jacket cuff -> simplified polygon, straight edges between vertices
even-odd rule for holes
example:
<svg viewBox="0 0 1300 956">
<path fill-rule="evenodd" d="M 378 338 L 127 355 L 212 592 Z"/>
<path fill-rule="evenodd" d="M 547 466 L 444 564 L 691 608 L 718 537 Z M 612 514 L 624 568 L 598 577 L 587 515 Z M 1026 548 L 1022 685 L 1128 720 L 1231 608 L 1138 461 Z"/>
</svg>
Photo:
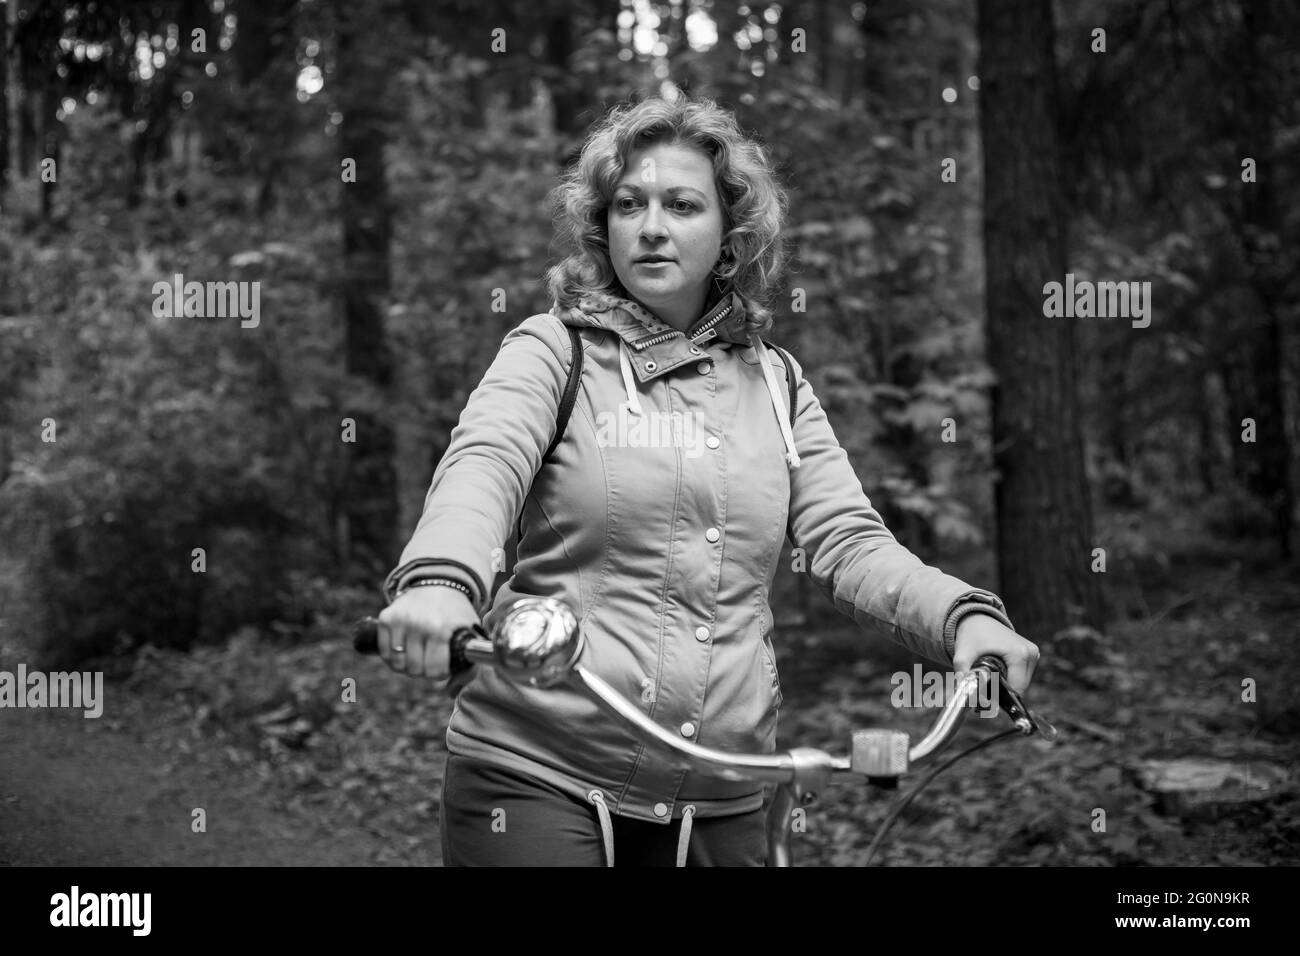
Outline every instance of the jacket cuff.
<svg viewBox="0 0 1300 956">
<path fill-rule="evenodd" d="M 950 661 L 954 657 L 956 634 L 960 621 L 970 614 L 985 614 L 993 617 L 1009 628 L 1014 629 L 1001 601 L 989 591 L 972 591 L 957 600 L 946 617 L 943 635 L 943 645 Z"/>
<path fill-rule="evenodd" d="M 387 602 L 391 604 L 398 591 L 414 580 L 431 577 L 445 577 L 460 582 L 470 589 L 472 603 L 479 609 L 484 602 L 487 591 L 477 573 L 466 565 L 450 559 L 434 558 L 419 558 L 408 562 L 392 571 L 384 582 L 384 594 Z"/>
</svg>

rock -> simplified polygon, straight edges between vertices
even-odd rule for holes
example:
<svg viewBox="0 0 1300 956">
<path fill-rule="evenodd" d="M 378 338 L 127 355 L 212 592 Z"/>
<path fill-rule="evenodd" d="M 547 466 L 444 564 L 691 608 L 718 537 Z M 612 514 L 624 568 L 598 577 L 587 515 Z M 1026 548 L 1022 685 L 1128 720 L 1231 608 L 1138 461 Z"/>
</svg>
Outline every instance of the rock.
<svg viewBox="0 0 1300 956">
<path fill-rule="evenodd" d="M 1215 816 L 1274 798 L 1290 788 L 1290 773 L 1285 767 L 1259 760 L 1234 761 L 1192 757 L 1188 758 L 1145 760 L 1138 765 L 1137 772 L 1141 787 L 1155 795 L 1157 811 L 1169 815 L 1202 815 Z"/>
</svg>

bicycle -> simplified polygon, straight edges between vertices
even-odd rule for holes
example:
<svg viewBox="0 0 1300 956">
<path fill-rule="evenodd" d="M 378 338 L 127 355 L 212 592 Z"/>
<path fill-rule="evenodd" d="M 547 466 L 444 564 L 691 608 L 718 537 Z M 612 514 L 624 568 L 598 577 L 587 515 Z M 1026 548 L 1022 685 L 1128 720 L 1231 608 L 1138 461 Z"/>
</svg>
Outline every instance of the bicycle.
<svg viewBox="0 0 1300 956">
<path fill-rule="evenodd" d="M 979 658 L 959 682 L 928 733 L 913 746 L 907 733 L 885 729 L 856 730 L 852 733 L 850 757 L 836 757 L 818 748 L 798 747 L 772 754 L 731 754 L 685 740 L 654 722 L 646 713 L 581 663 L 584 638 L 573 610 L 557 599 L 535 597 L 516 600 L 497 620 L 490 635 L 480 625 L 456 630 L 450 641 L 451 673 L 454 677 L 475 664 L 493 665 L 511 678 L 541 688 L 574 681 L 611 715 L 625 722 L 640 739 L 661 749 L 662 754 L 680 767 L 730 780 L 778 784 L 767 814 L 768 866 L 791 866 L 789 821 L 798 803 L 809 804 L 835 775 L 865 776 L 867 783 L 893 790 L 901 777 L 930 763 L 952 742 L 985 679 L 994 683 L 997 711 L 1008 715 L 1014 727 L 982 740 L 937 766 L 890 810 L 868 849 L 866 863 L 875 854 L 893 822 L 917 794 L 941 772 L 961 758 L 1013 734 L 1038 735 L 1049 741 L 1056 739 L 1056 728 L 1026 707 L 1023 697 L 1005 683 L 1005 663 L 990 654 Z M 378 621 L 367 617 L 353 625 L 353 644 L 358 653 L 378 655 Z"/>
</svg>

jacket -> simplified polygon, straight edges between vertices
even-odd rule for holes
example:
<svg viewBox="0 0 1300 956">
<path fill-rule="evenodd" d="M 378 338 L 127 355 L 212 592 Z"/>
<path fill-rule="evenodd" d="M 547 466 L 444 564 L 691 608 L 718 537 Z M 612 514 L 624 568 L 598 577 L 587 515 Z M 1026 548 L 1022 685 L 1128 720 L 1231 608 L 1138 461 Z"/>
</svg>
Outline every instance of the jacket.
<svg viewBox="0 0 1300 956">
<path fill-rule="evenodd" d="M 782 695 L 775 661 L 770 593 L 784 538 L 805 552 L 807 573 L 838 609 L 868 631 L 899 642 L 920 656 L 951 662 L 957 620 L 974 610 L 1007 620 L 999 598 L 925 564 L 896 540 L 874 509 L 796 359 L 796 383 L 787 383 L 785 364 L 756 336 L 745 335 L 741 298 L 727 293 L 684 335 L 629 299 L 590 295 L 573 307 L 531 316 L 507 334 L 491 366 L 469 398 L 432 480 L 418 526 L 385 584 L 389 598 L 414 578 L 443 574 L 467 585 L 487 627 L 515 599 L 527 595 L 557 597 L 575 609 L 586 639 L 583 662 L 665 727 L 703 745 L 730 751 L 773 753 Z M 710 778 L 666 764 L 574 687 L 532 689 L 484 667 L 458 697 L 447 731 L 447 750 L 527 774 L 600 806 L 600 811 L 665 824 L 686 810 L 701 817 L 750 811 L 762 805 L 762 785 Z M 565 432 L 545 468 L 538 469 L 553 437 L 572 347 L 565 325 L 578 327 L 585 351 L 581 386 Z M 493 596 L 489 586 L 521 509 L 521 536 L 513 574 Z M 788 423 L 791 387 L 797 404 L 794 428 Z"/>
</svg>

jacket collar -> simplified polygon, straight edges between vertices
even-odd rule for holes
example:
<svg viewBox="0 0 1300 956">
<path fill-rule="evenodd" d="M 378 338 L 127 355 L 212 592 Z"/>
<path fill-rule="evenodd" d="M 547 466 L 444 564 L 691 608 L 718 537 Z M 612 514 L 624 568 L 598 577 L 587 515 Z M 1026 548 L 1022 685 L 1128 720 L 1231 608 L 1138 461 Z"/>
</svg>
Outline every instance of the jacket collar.
<svg viewBox="0 0 1300 956">
<path fill-rule="evenodd" d="M 705 361 L 710 357 L 705 350 L 711 343 L 726 348 L 738 345 L 753 350 L 760 366 L 784 442 L 786 464 L 793 469 L 801 465 L 790 423 L 761 337 L 746 333 L 744 304 L 734 291 L 719 292 L 718 298 L 685 334 L 663 322 L 636 302 L 615 295 L 595 294 L 585 297 L 573 308 L 561 310 L 557 303 L 551 311 L 567 325 L 594 327 L 614 332 L 619 338 L 619 364 L 627 400 L 619 406 L 630 415 L 640 416 L 642 412 L 637 386 L 689 363 Z"/>
<path fill-rule="evenodd" d="M 633 300 L 609 293 L 597 293 L 582 297 L 577 306 L 566 310 L 551 310 L 567 325 L 601 328 L 614 333 L 625 343 L 632 355 L 632 367 L 639 381 L 644 382 L 669 372 L 684 364 L 707 357 L 703 349 L 712 346 L 728 348 L 734 345 L 750 348 L 744 321 L 746 313 L 741 297 L 730 291 L 719 296 L 685 334 L 664 322 Z"/>
</svg>

